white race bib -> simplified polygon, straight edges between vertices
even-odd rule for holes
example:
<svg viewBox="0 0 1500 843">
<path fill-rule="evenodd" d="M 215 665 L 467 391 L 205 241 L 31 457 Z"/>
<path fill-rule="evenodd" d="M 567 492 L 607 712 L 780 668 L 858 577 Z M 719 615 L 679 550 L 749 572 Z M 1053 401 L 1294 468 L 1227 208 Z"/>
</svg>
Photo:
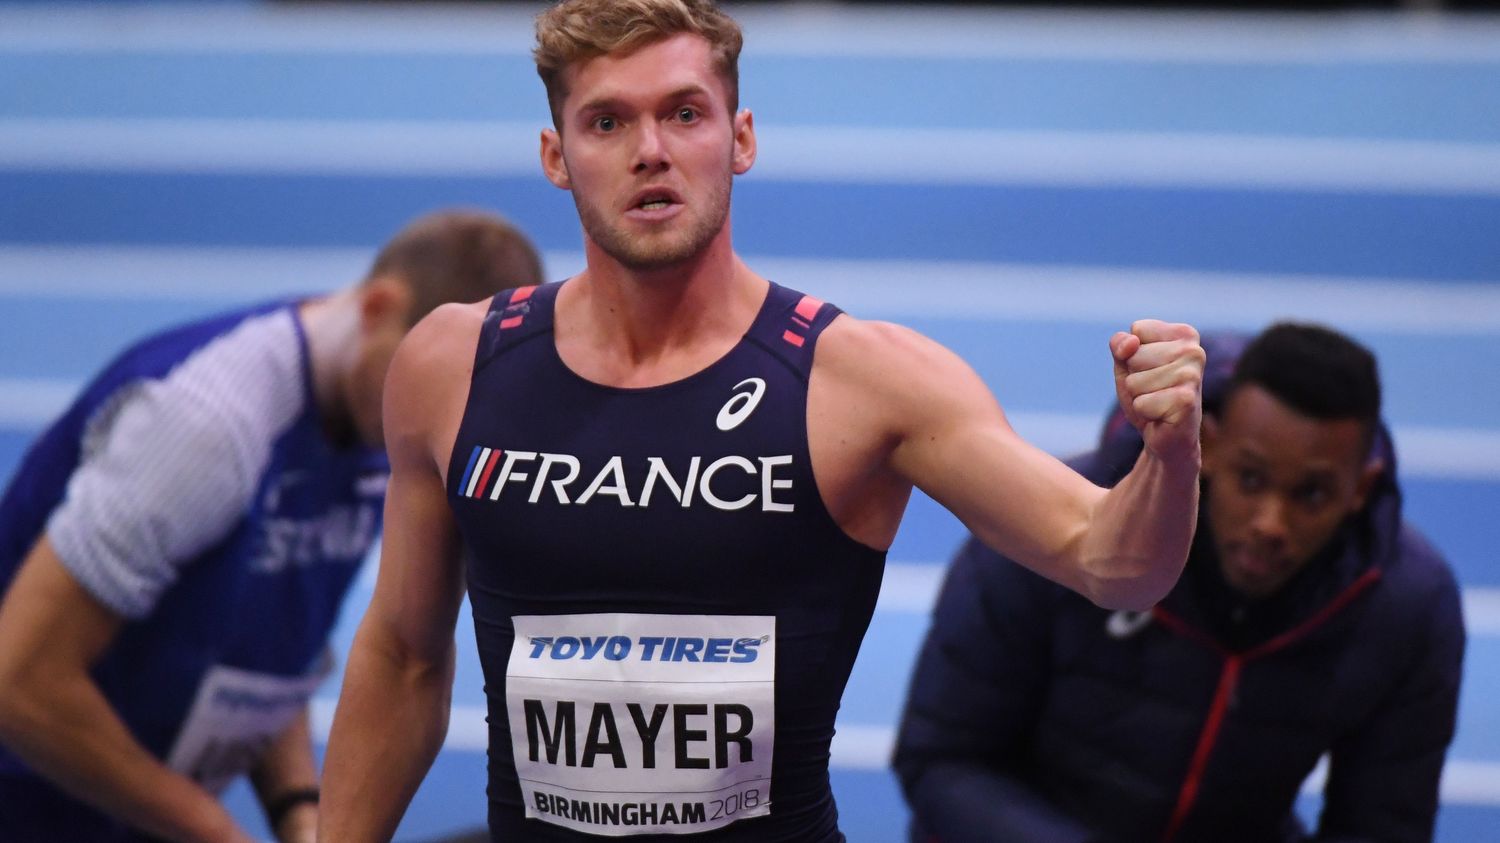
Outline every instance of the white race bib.
<svg viewBox="0 0 1500 843">
<path fill-rule="evenodd" d="M 594 835 L 689 834 L 720 828 L 741 819 L 769 814 L 774 722 L 775 616 L 600 614 L 513 617 L 515 638 L 508 665 L 506 702 L 515 763 L 528 817 Z"/>
<path fill-rule="evenodd" d="M 239 776 L 251 770 L 274 739 L 293 721 L 331 670 L 331 660 L 325 656 L 308 676 L 290 678 L 216 665 L 207 672 L 167 760 L 168 766 L 197 782 L 212 793 L 219 793 Z"/>
</svg>

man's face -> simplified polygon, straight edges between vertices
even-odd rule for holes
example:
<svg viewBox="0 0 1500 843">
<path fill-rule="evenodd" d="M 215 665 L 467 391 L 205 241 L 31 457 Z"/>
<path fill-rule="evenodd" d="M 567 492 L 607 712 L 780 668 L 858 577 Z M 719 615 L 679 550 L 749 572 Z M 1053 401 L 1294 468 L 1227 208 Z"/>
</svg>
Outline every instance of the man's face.
<svg viewBox="0 0 1500 843">
<path fill-rule="evenodd" d="M 702 253 L 718 236 L 727 239 L 732 176 L 747 172 L 755 157 L 754 135 L 748 110 L 731 116 L 724 81 L 713 68 L 710 44 L 698 35 L 680 34 L 625 55 L 607 55 L 581 62 L 567 70 L 568 93 L 561 107 L 561 132 L 543 131 L 542 152 L 544 171 L 553 183 L 572 192 L 587 239 L 611 257 L 635 271 L 673 267 Z"/>
<path fill-rule="evenodd" d="M 1257 385 L 1242 386 L 1230 396 L 1217 420 L 1205 421 L 1203 473 L 1209 482 L 1208 516 L 1225 581 L 1250 597 L 1266 597 L 1280 588 L 1327 544 L 1346 518 L 1361 509 L 1381 469 L 1379 462 L 1366 461 L 1364 424 L 1356 420 L 1319 420 L 1297 413 Z"/>
</svg>

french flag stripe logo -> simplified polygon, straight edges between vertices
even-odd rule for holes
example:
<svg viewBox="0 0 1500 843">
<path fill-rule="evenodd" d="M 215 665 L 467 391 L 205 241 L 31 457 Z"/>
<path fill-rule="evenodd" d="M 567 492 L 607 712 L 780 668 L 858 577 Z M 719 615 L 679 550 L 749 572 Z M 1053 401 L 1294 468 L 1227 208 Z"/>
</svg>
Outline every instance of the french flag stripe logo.
<svg viewBox="0 0 1500 843">
<path fill-rule="evenodd" d="M 465 470 L 462 481 L 459 486 L 459 494 L 462 496 L 468 496 L 468 489 L 471 484 L 471 479 L 480 454 L 483 449 L 481 446 L 476 445 L 472 451 Z"/>
<path fill-rule="evenodd" d="M 482 494 L 484 489 L 488 487 L 491 475 L 502 453 L 502 449 L 493 449 L 486 460 L 484 469 L 475 490 L 476 497 Z M 493 493 L 491 498 L 494 499 Z"/>
<path fill-rule="evenodd" d="M 474 497 L 477 489 L 480 488 L 481 472 L 475 470 L 471 475 L 469 482 L 464 492 L 464 497 Z M 485 447 L 479 453 L 476 466 L 487 464 L 492 453 L 492 449 Z"/>
</svg>

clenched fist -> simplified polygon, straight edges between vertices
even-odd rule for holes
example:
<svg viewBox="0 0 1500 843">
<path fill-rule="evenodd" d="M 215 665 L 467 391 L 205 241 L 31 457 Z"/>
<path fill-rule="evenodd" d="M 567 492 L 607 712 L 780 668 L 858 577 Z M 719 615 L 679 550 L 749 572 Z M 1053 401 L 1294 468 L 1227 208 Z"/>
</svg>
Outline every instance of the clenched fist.
<svg viewBox="0 0 1500 843">
<path fill-rule="evenodd" d="M 1199 459 L 1199 440 L 1202 409 L 1202 382 L 1206 356 L 1200 344 L 1198 331 L 1188 325 L 1147 319 L 1133 323 L 1129 332 L 1116 332 L 1110 341 L 1118 400 L 1125 416 L 1142 434 L 1147 449 L 1158 458 L 1170 461 Z"/>
</svg>

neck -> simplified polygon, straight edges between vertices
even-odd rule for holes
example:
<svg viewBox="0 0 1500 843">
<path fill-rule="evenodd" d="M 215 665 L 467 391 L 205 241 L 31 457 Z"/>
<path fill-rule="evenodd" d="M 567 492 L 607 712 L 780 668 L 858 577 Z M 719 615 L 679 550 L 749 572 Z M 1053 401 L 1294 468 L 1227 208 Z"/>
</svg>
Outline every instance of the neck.
<svg viewBox="0 0 1500 843">
<path fill-rule="evenodd" d="M 325 432 L 331 440 L 340 443 L 351 442 L 355 435 L 347 401 L 343 393 L 343 376 L 352 364 L 353 351 L 357 346 L 359 338 L 359 308 L 357 296 L 351 288 L 305 302 L 297 310 L 307 342 L 312 394 Z"/>
<path fill-rule="evenodd" d="M 754 273 L 731 249 L 726 231 L 698 255 L 679 264 L 644 270 L 627 267 L 607 255 L 590 240 L 585 241 L 588 268 L 558 291 L 557 343 L 566 362 L 587 377 L 619 386 L 643 386 L 669 382 L 696 372 L 727 352 L 747 331 L 766 295 L 768 282 Z"/>
</svg>

